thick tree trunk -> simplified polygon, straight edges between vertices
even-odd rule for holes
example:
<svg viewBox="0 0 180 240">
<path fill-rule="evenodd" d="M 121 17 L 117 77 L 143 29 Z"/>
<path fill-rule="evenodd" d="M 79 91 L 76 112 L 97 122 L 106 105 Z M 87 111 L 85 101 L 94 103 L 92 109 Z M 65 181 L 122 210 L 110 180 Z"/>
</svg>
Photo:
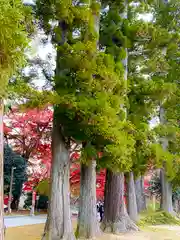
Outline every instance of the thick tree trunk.
<svg viewBox="0 0 180 240">
<path fill-rule="evenodd" d="M 89 239 L 95 238 L 96 236 L 100 235 L 100 229 L 99 224 L 97 219 L 96 198 L 96 163 L 93 159 L 89 164 L 90 165 L 81 164 L 81 180 L 80 193 L 79 214 L 77 231 L 76 233 L 78 238 Z"/>
<path fill-rule="evenodd" d="M 138 227 L 135 224 L 130 218 L 127 212 L 126 206 L 124 200 L 124 174 L 122 173 L 116 174 L 109 171 L 108 170 L 106 176 L 105 197 L 105 208 L 104 217 L 102 225 L 102 230 L 106 232 L 111 232 L 116 234 L 129 231 L 138 231 Z"/>
<path fill-rule="evenodd" d="M 131 173 L 130 171 L 128 180 L 127 184 L 127 188 L 128 198 L 127 197 L 128 203 L 128 213 L 130 218 L 135 222 L 139 221 L 138 220 L 138 213 L 137 208 L 136 195 L 135 190 L 134 175 L 132 171 Z"/>
<path fill-rule="evenodd" d="M 70 166 L 70 162 L 69 153 L 65 145 L 65 143 L 61 135 L 61 131 L 59 122 L 57 120 L 54 112 L 53 132 L 52 139 L 52 162 L 51 185 L 51 191 L 49 208 L 48 215 L 48 220 L 43 238 L 49 240 L 73 240 L 75 239 L 74 235 L 71 221 L 70 202 L 69 174 Z"/>
<path fill-rule="evenodd" d="M 160 172 L 161 186 L 161 208 L 162 210 L 167 212 L 171 214 L 174 214 L 173 208 L 172 197 L 172 186 L 170 182 L 168 182 L 165 172 L 164 168 L 163 170 L 162 168 Z"/>
<path fill-rule="evenodd" d="M 4 163 L 3 150 L 4 152 L 3 143 L 3 100 L 0 100 L 0 240 L 4 240 L 4 190 L 3 185 L 4 187 L 4 175 L 3 171 L 4 167 Z"/>
<path fill-rule="evenodd" d="M 172 200 L 172 186 L 170 182 L 168 182 L 168 180 L 166 176 L 166 163 L 164 160 L 162 169 L 160 171 L 161 190 L 161 208 L 162 210 L 174 215 Z M 165 110 L 163 106 L 160 106 L 160 112 L 159 114 L 160 122 L 163 126 L 164 125 L 167 123 L 165 116 Z M 162 148 L 166 151 L 168 148 L 169 143 L 167 138 L 164 136 L 163 138 L 162 136 L 161 142 Z"/>
<path fill-rule="evenodd" d="M 142 199 L 142 190 L 141 186 L 142 188 L 141 183 L 141 178 L 139 177 L 135 182 L 135 187 L 136 195 L 137 209 L 139 214 L 141 212 L 143 207 L 141 206 L 143 206 Z"/>
<path fill-rule="evenodd" d="M 142 212 L 142 211 L 146 210 L 146 197 L 144 193 L 144 181 L 143 177 L 139 177 L 135 182 L 135 187 L 136 197 L 137 207 L 138 213 Z"/>
</svg>

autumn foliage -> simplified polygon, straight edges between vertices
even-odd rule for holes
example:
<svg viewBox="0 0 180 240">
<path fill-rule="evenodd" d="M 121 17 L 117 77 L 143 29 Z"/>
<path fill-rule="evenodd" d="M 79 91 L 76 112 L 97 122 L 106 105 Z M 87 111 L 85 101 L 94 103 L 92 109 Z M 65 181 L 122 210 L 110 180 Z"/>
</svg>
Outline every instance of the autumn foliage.
<svg viewBox="0 0 180 240">
<path fill-rule="evenodd" d="M 13 149 L 17 153 L 27 160 L 29 166 L 28 171 L 29 180 L 26 184 L 24 188 L 26 190 L 30 190 L 37 185 L 39 181 L 50 176 L 51 158 L 51 141 L 52 119 L 52 115 L 53 113 L 52 108 L 48 107 L 44 109 L 32 109 L 24 111 L 14 108 L 7 112 L 4 118 L 4 135 L 6 143 L 10 145 Z"/>
<path fill-rule="evenodd" d="M 52 109 L 48 108 L 41 110 L 36 109 L 30 110 L 25 111 L 27 112 L 22 112 L 15 108 L 8 112 L 4 118 L 4 128 L 5 138 L 8 144 L 12 144 L 14 150 L 26 159 L 29 160 L 30 158 L 37 159 L 37 160 L 42 159 L 42 152 L 44 157 L 44 153 L 49 156 L 49 145 L 51 140 L 52 118 Z"/>
<path fill-rule="evenodd" d="M 38 183 L 44 179 L 48 179 L 50 175 L 51 163 L 51 137 L 52 123 L 53 111 L 51 107 L 48 107 L 44 109 L 33 109 L 27 110 L 23 112 L 16 108 L 12 109 L 5 115 L 4 120 L 4 131 L 5 141 L 12 146 L 13 150 L 15 151 L 26 159 L 31 167 L 31 171 L 29 175 L 29 181 L 25 185 L 24 190 L 28 189 L 29 190 L 38 185 Z M 71 192 L 73 196 L 79 195 L 80 179 L 80 167 L 79 160 L 80 156 L 78 152 L 74 151 L 71 155 L 71 159 L 70 180 Z M 97 174 L 97 197 L 102 198 L 104 194 L 105 175 L 105 171 L 101 171 L 101 172 Z"/>
<path fill-rule="evenodd" d="M 72 162 L 70 170 L 70 182 L 71 192 L 72 196 L 79 196 L 80 190 L 80 165 L 78 159 L 79 161 L 79 154 L 75 152 L 71 156 L 71 162 Z M 97 172 L 96 185 L 96 190 L 97 198 L 99 199 L 103 199 L 104 195 L 105 181 L 105 170 L 101 170 L 98 174 Z"/>
</svg>

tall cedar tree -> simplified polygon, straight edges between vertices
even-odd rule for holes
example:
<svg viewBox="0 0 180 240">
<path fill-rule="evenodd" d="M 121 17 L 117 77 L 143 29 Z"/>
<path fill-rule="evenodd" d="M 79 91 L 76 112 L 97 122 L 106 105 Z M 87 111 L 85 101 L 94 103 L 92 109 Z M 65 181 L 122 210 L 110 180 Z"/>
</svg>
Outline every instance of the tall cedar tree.
<svg viewBox="0 0 180 240">
<path fill-rule="evenodd" d="M 102 21 L 100 35 L 100 45 L 102 48 L 105 47 L 107 53 L 112 55 L 114 59 L 118 64 L 122 62 L 124 66 L 124 78 L 126 89 L 125 95 L 127 92 L 127 88 L 128 66 L 128 49 L 126 32 L 127 28 L 128 20 L 129 4 L 125 1 L 114 1 L 109 3 L 105 6 L 110 8 L 107 10 L 102 17 Z M 138 230 L 137 226 L 133 222 L 128 215 L 124 200 L 124 173 L 113 173 L 111 169 L 108 169 L 107 172 L 105 192 L 105 212 L 102 227 L 103 231 L 109 231 L 114 233 L 125 232 L 129 230 Z M 127 121 L 127 104 L 125 103 L 123 107 L 125 112 L 124 120 Z M 122 166 L 120 168 L 121 171 L 125 171 L 127 169 Z M 135 180 L 131 178 L 132 182 Z M 131 174 L 132 178 L 134 176 Z M 135 190 L 134 193 L 135 196 Z"/>
<path fill-rule="evenodd" d="M 156 77 L 160 70 L 166 72 L 167 63 L 161 59 L 162 55 L 162 48 L 170 40 L 159 38 L 166 35 L 169 39 L 168 33 L 162 27 L 157 24 L 155 20 L 153 22 L 147 23 L 137 18 L 137 13 L 144 11 L 148 11 L 152 14 L 152 6 L 155 7 L 155 5 L 147 6 L 143 7 L 144 4 L 137 6 L 134 9 L 133 5 L 128 5 L 128 19 L 122 20 L 120 12 L 116 11 L 121 9 L 115 2 L 113 10 L 113 5 L 109 4 L 109 10 L 106 11 L 104 19 L 104 26 L 102 23 L 102 36 L 100 39 L 100 44 L 117 59 L 121 61 L 123 57 L 123 48 L 127 47 L 129 55 L 128 58 L 128 80 L 129 86 L 127 110 L 127 118 L 136 126 L 135 137 L 136 142 L 135 147 L 136 151 L 132 154 L 133 162 L 132 170 L 135 171 L 136 175 L 143 174 L 146 169 L 148 162 L 147 160 L 153 157 L 156 159 L 159 155 L 156 153 L 157 147 L 161 153 L 162 148 L 159 146 L 149 144 L 150 139 L 148 128 L 149 121 L 154 115 L 158 105 L 160 97 L 167 97 L 167 88 L 170 94 L 172 93 L 172 88 L 171 84 L 168 85 L 169 89 L 168 89 L 166 84 L 163 84 L 162 92 L 161 95 L 157 95 L 157 91 L 159 91 L 159 85 Z M 129 183 L 132 183 L 129 189 L 131 193 L 131 198 L 135 207 L 133 209 L 131 203 L 129 203 L 130 210 L 132 219 L 137 221 L 137 213 L 135 201 L 134 181 L 132 171 L 130 174 Z M 139 197 L 138 202 L 143 197 L 141 193 L 142 187 L 141 181 L 138 180 L 136 184 L 140 186 Z M 106 213 L 106 202 L 105 205 L 105 217 L 104 222 L 111 222 L 106 219 L 108 215 L 108 207 Z M 117 217 L 112 220 L 117 223 L 118 222 Z M 111 209 L 109 212 L 109 216 L 113 212 Z M 141 203 L 139 210 L 143 208 Z M 109 27 L 111 34 L 108 34 Z M 110 201 L 107 200 L 107 207 Z M 106 223 L 104 223 L 103 228 L 105 227 Z M 119 27 L 121 22 L 121 30 Z M 110 187 L 110 183 L 106 185 Z M 111 196 L 111 194 L 107 194 L 107 196 Z M 125 230 L 129 227 L 127 223 L 127 227 Z M 156 51 L 152 48 L 155 47 Z M 112 231 L 114 231 L 112 226 Z"/>
<path fill-rule="evenodd" d="M 6 89 L 9 78 L 16 72 L 16 70 L 24 64 L 24 51 L 27 46 L 27 42 L 26 25 L 29 14 L 29 8 L 25 8 L 20 0 L 11 1 L 7 0 L 2 0 L 0 6 L 0 44 L 1 48 L 0 65 L 0 69 L 1 73 L 0 78 L 0 240 L 4 240 L 4 234 L 3 227 L 4 229 L 3 216 L 3 211 L 4 207 L 3 194 L 4 190 L 3 189 L 3 109 L 4 111 L 3 100 L 7 93 Z"/>
<path fill-rule="evenodd" d="M 133 66 L 136 70 L 134 76 L 130 76 L 131 90 L 129 95 L 130 113 L 131 120 L 136 126 L 138 123 L 138 132 L 136 144 L 137 150 L 133 169 L 137 175 L 137 171 L 143 173 L 144 164 L 146 165 L 148 158 L 154 161 L 155 167 L 162 167 L 162 206 L 163 210 L 173 213 L 172 208 L 172 190 L 171 181 L 176 179 L 176 171 L 172 172 L 173 167 L 175 169 L 178 164 L 177 160 L 179 154 L 177 150 L 172 150 L 178 142 L 178 110 L 178 84 L 177 80 L 179 76 L 179 71 L 176 70 L 179 62 L 179 34 L 178 27 L 179 21 L 177 17 L 178 5 L 178 1 L 165 2 L 160 0 L 159 4 L 152 4 L 150 10 L 153 18 L 151 22 L 142 25 L 141 30 L 137 33 L 140 41 L 136 41 L 135 49 L 139 49 L 138 54 L 135 52 L 131 54 L 130 67 Z M 152 136 L 149 135 L 148 140 L 145 141 L 146 134 L 145 126 L 150 118 L 157 115 L 159 116 L 160 122 L 159 126 L 155 128 L 156 137 L 159 141 L 160 145 L 157 143 L 149 145 L 148 142 L 152 141 Z M 139 109 L 143 110 L 143 97 L 145 101 L 144 115 L 138 113 Z M 136 64 L 134 64 L 133 57 L 140 67 L 142 68 L 138 69 Z M 137 93 L 133 95 L 132 94 L 135 88 Z M 137 181 L 139 187 L 141 181 Z M 141 88 L 141 94 L 138 93 L 140 88 Z M 134 101 L 134 96 L 136 97 L 136 101 Z M 141 116 L 140 121 L 137 118 Z M 146 78 L 142 75 L 146 74 Z M 136 108 L 135 112 L 132 108 Z M 172 111 L 172 106 L 174 107 Z"/>
<path fill-rule="evenodd" d="M 162 28 L 168 32 L 169 41 L 164 47 L 163 51 L 168 67 L 168 69 L 164 75 L 164 82 L 169 85 L 174 86 L 174 91 L 169 92 L 159 103 L 159 109 L 160 125 L 157 132 L 158 132 L 162 146 L 165 152 L 171 154 L 171 158 L 167 161 L 164 158 L 163 165 L 161 171 L 161 208 L 169 213 L 174 214 L 173 210 L 172 201 L 172 184 L 177 183 L 175 184 L 177 187 L 178 179 L 179 152 L 176 147 L 179 141 L 179 83 L 177 79 L 179 79 L 179 53 L 180 51 L 179 46 L 180 40 L 179 21 L 180 21 L 178 13 L 180 6 L 179 1 L 173 0 L 175 1 L 162 1 L 159 10 L 157 7 L 155 10 L 156 17 L 157 19 L 156 23 Z M 166 19 L 163 17 L 167 16 Z M 172 169 L 174 170 L 172 173 Z"/>
<path fill-rule="evenodd" d="M 168 15 L 168 11 L 171 11 L 169 19 L 169 25 L 172 25 L 177 28 L 178 19 L 175 23 L 175 18 L 174 10 L 178 8 L 176 1 L 172 2 L 167 5 L 167 2 L 161 1 L 157 4 L 151 4 L 152 21 L 144 26 L 143 31 L 139 32 L 141 41 L 136 43 L 136 48 L 142 46 L 139 49 L 138 57 L 135 61 L 141 66 L 141 69 L 137 71 L 137 65 L 133 62 L 130 61 L 130 67 L 132 63 L 136 66 L 136 74 L 132 77 L 130 75 L 131 89 L 129 96 L 130 110 L 131 121 L 138 127 L 136 146 L 137 149 L 134 158 L 134 166 L 133 168 L 136 174 L 142 174 L 148 164 L 148 158 L 154 161 L 156 167 L 162 167 L 161 173 L 162 179 L 162 206 L 163 210 L 173 213 L 172 204 L 172 187 L 170 181 L 176 176 L 171 171 L 173 163 L 176 162 L 179 153 L 173 154 L 169 147 L 169 141 L 175 140 L 175 131 L 177 134 L 177 128 L 174 127 L 177 123 L 173 115 L 171 116 L 166 116 L 169 110 L 167 106 L 173 105 L 174 94 L 177 89 L 177 82 L 172 74 L 175 64 L 177 67 L 177 57 L 174 56 L 178 54 L 177 50 L 179 42 L 179 37 L 174 37 L 178 35 L 178 33 L 176 29 L 172 32 L 168 31 L 167 24 L 167 20 L 165 20 L 165 15 Z M 160 139 L 161 146 L 157 144 L 149 144 L 153 139 L 146 129 L 147 129 L 148 120 L 158 113 L 160 124 L 156 129 L 156 138 Z M 142 185 L 140 179 L 136 181 L 138 201 L 138 211 L 143 210 L 144 198 L 140 193 L 142 189 Z M 135 95 L 138 102 L 134 101 L 132 93 L 135 89 L 137 90 Z M 138 113 L 139 110 L 145 110 L 143 115 Z M 136 57 L 136 54 L 132 54 L 132 60 Z M 141 94 L 138 94 L 138 92 L 141 86 Z M 173 48 L 172 45 L 172 40 L 176 38 L 175 43 L 173 40 Z M 138 124 L 138 120 L 137 116 L 141 118 Z M 135 112 L 132 111 L 135 106 L 136 108 Z M 145 41 L 142 41 L 143 34 Z M 173 7 L 173 12 L 172 14 L 171 7 Z M 145 103 L 146 104 L 141 100 L 145 99 Z M 146 77 L 142 76 L 146 73 Z M 178 77 L 178 71 L 176 77 Z M 133 83 L 135 83 L 132 89 Z"/>
<path fill-rule="evenodd" d="M 171 181 L 175 179 L 176 171 L 171 171 L 177 167 L 178 152 L 172 151 L 173 145 L 175 146 L 178 141 L 178 134 L 179 130 L 177 127 L 178 119 L 178 99 L 179 101 L 178 92 L 178 84 L 177 80 L 180 72 L 175 70 L 178 64 L 179 48 L 179 32 L 178 27 L 179 21 L 177 17 L 178 5 L 177 1 L 172 1 L 168 3 L 165 1 L 160 1 L 159 4 L 152 4 L 152 13 L 153 18 L 147 29 L 145 27 L 143 32 L 146 36 L 147 40 L 144 45 L 143 50 L 146 58 L 144 62 L 141 66 L 140 72 L 147 75 L 147 78 L 150 83 L 149 88 L 151 92 L 150 98 L 154 106 L 154 115 L 158 115 L 160 123 L 155 129 L 156 137 L 159 143 L 152 144 L 152 159 L 154 157 L 154 163 L 156 167 L 161 168 L 162 184 L 162 209 L 170 213 L 173 213 L 172 202 L 172 188 Z M 172 108 L 169 106 L 174 106 L 174 112 L 172 115 Z"/>
<path fill-rule="evenodd" d="M 96 2 L 90 2 L 81 4 L 76 2 L 59 1 L 50 4 L 41 1 L 37 2 L 38 8 L 38 14 L 46 32 L 51 29 L 53 43 L 57 50 L 56 67 L 54 82 L 54 90 L 58 95 L 54 109 L 54 123 L 52 151 L 53 150 L 51 189 L 51 196 L 48 220 L 46 225 L 44 237 L 49 235 L 51 239 L 74 239 L 70 217 L 69 194 L 69 184 L 70 144 L 72 140 L 76 142 L 82 143 L 83 148 L 81 157 L 83 165 L 82 179 L 87 187 L 83 186 L 83 199 L 87 190 L 90 189 L 88 196 L 85 200 L 80 211 L 77 233 L 78 236 L 87 238 L 96 236 L 99 232 L 96 216 L 95 165 L 95 161 L 98 157 L 96 152 L 103 151 L 103 156 L 100 161 L 108 162 L 110 168 L 119 167 L 119 162 L 123 166 L 130 166 L 131 162 L 130 159 L 133 142 L 131 134 L 127 135 L 131 128 L 127 123 L 123 121 L 123 111 L 119 106 L 123 104 L 124 92 L 123 69 L 121 62 L 115 62 L 111 55 L 98 50 L 97 46 L 98 38 L 98 34 L 95 25 L 100 13 L 100 3 Z M 57 25 L 52 31 L 52 27 L 48 22 L 55 19 L 59 21 Z M 88 210 L 89 214 L 85 214 Z"/>
</svg>

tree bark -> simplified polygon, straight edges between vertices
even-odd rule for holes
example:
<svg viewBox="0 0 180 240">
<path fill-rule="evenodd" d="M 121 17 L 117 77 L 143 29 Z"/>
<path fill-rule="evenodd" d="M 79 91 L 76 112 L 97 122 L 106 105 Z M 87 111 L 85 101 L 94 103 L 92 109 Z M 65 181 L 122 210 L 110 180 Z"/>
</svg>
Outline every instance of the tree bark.
<svg viewBox="0 0 180 240">
<path fill-rule="evenodd" d="M 164 211 L 174 215 L 172 199 L 172 186 L 170 182 L 168 182 L 165 172 L 164 168 L 163 170 L 162 168 L 160 172 L 161 186 L 161 209 Z"/>
<path fill-rule="evenodd" d="M 1 98 L 0 103 L 0 240 L 4 240 L 4 173 L 3 168 L 4 170 L 4 158 L 3 154 L 4 150 L 3 141 L 3 112 L 4 110 L 3 101 Z"/>
<path fill-rule="evenodd" d="M 146 198 L 144 192 L 144 181 L 143 177 L 139 177 L 135 182 L 135 189 L 136 195 L 137 209 L 138 213 L 143 212 L 141 211 L 146 210 Z"/>
<path fill-rule="evenodd" d="M 136 196 L 135 189 L 134 176 L 133 172 L 130 172 L 129 174 L 129 178 L 127 184 L 127 188 L 128 196 L 127 201 L 128 199 L 128 213 L 130 218 L 135 222 L 139 221 L 138 220 L 138 214 L 137 207 Z"/>
<path fill-rule="evenodd" d="M 141 176 L 141 183 L 142 197 L 142 211 L 147 210 L 147 204 L 145 191 L 144 180 L 144 176 Z"/>
<path fill-rule="evenodd" d="M 162 210 L 167 212 L 173 215 L 174 215 L 172 200 L 172 186 L 170 182 L 168 180 L 166 176 L 166 163 L 164 160 L 162 168 L 160 171 L 161 190 L 161 208 Z M 160 106 L 160 112 L 159 114 L 160 122 L 163 126 L 164 125 L 167 123 L 165 116 L 165 110 L 163 106 Z M 165 137 L 162 137 L 161 142 L 162 148 L 166 151 L 168 148 L 169 143 L 167 137 L 163 136 Z"/>
<path fill-rule="evenodd" d="M 52 161 L 51 184 L 51 188 L 50 201 L 48 215 L 48 219 L 44 234 L 43 239 L 52 240 L 73 240 L 75 239 L 71 220 L 70 201 L 69 174 L 70 168 L 70 159 L 68 149 L 67 149 L 61 133 L 60 125 L 55 113 L 56 109 L 54 111 L 53 131 L 52 138 Z"/>
<path fill-rule="evenodd" d="M 96 198 L 96 161 L 92 160 L 89 164 L 90 165 L 81 164 L 81 178 L 80 195 L 79 214 L 78 221 L 78 225 L 76 233 L 78 238 L 89 239 L 95 238 L 95 237 L 99 236 L 101 231 L 100 230 L 99 224 L 97 219 Z"/>
<path fill-rule="evenodd" d="M 105 208 L 104 217 L 102 225 L 102 230 L 106 232 L 110 232 L 116 234 L 129 231 L 138 231 L 138 227 L 135 224 L 130 218 L 127 212 L 126 206 L 124 200 L 124 174 L 122 173 L 116 174 L 118 173 L 112 173 L 111 171 L 107 171 L 106 177 L 105 196 Z"/>
</svg>

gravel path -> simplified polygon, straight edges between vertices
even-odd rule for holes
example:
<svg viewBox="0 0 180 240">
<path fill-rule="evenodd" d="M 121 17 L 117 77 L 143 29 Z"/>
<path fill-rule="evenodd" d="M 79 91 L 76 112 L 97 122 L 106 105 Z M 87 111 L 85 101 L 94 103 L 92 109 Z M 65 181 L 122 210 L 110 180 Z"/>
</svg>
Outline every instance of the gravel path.
<svg viewBox="0 0 180 240">
<path fill-rule="evenodd" d="M 104 235 L 98 240 L 157 240 L 180 240 L 180 226 L 160 225 L 158 226 L 153 226 L 146 231 L 141 231 L 137 233 L 130 233 L 123 235 L 118 236 L 112 235 Z M 6 216 L 5 219 L 5 224 L 7 228 L 23 226 L 28 225 L 44 224 L 46 220 L 46 215 L 41 215 L 37 216 Z"/>
<path fill-rule="evenodd" d="M 151 232 L 151 228 L 146 232 L 142 231 L 137 233 L 131 233 L 119 236 L 109 235 L 105 235 L 101 238 L 98 240 L 180 240 L 180 226 L 174 226 L 165 225 L 161 226 L 153 226 Z"/>
</svg>

